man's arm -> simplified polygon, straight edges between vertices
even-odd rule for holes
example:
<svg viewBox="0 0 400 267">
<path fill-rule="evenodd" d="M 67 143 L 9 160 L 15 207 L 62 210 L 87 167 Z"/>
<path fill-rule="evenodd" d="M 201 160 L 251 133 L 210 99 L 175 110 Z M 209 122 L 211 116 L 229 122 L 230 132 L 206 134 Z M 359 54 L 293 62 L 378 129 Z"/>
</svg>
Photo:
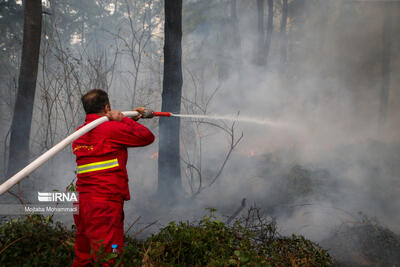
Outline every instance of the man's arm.
<svg viewBox="0 0 400 267">
<path fill-rule="evenodd" d="M 106 115 L 110 120 L 119 121 L 121 123 L 114 123 L 109 125 L 111 126 L 110 133 L 110 140 L 112 142 L 130 147 L 145 146 L 151 144 L 154 140 L 154 136 L 150 130 L 146 127 L 130 118 L 124 116 L 120 111 L 113 110 Z"/>
</svg>

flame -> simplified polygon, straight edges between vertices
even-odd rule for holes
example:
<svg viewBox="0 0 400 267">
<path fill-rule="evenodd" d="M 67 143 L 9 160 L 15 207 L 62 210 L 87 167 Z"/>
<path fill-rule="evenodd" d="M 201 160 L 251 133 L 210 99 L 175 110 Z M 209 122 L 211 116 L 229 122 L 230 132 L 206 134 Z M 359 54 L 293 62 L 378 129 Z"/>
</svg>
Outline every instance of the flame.
<svg viewBox="0 0 400 267">
<path fill-rule="evenodd" d="M 248 157 L 250 158 L 255 156 L 255 154 L 256 154 L 254 149 L 251 149 L 248 153 Z"/>
<path fill-rule="evenodd" d="M 243 148 L 241 149 L 237 149 L 236 151 L 242 155 L 243 155 L 249 158 L 255 157 L 256 156 L 261 154 L 256 150 L 258 149 L 250 148 Z"/>
</svg>

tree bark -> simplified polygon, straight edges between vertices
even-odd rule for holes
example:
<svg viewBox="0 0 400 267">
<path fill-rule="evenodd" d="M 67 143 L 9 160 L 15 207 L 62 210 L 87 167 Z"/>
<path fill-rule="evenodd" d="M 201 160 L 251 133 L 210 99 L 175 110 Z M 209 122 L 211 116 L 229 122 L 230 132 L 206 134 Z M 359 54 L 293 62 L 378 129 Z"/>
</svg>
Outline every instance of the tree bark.
<svg viewBox="0 0 400 267">
<path fill-rule="evenodd" d="M 267 65 L 268 59 L 271 43 L 273 31 L 273 18 L 274 14 L 273 7 L 273 0 L 268 0 L 268 15 L 267 28 L 267 32 L 265 44 L 265 65 Z"/>
<path fill-rule="evenodd" d="M 239 29 L 239 23 L 237 13 L 237 0 L 231 0 L 231 18 L 232 22 L 233 38 L 233 49 L 237 51 L 236 58 L 235 66 L 238 68 L 236 68 L 239 73 L 241 68 L 242 62 L 241 43 L 241 39 Z"/>
<path fill-rule="evenodd" d="M 257 26 L 258 34 L 258 38 L 257 51 L 255 60 L 256 64 L 260 66 L 265 65 L 266 62 L 265 59 L 264 40 L 265 42 L 264 22 L 264 6 L 265 0 L 257 0 L 257 7 L 258 27 Z"/>
<path fill-rule="evenodd" d="M 231 0 L 231 15 L 232 23 L 234 38 L 233 37 L 235 45 L 240 48 L 241 46 L 241 42 L 238 25 L 237 8 L 237 0 Z"/>
<path fill-rule="evenodd" d="M 14 174 L 28 163 L 29 159 L 29 147 L 30 133 L 37 77 L 41 35 L 42 9 L 42 5 L 41 0 L 24 0 L 24 24 L 22 54 L 19 77 L 17 96 L 12 120 L 11 129 L 9 155 L 7 174 L 8 177 Z"/>
<path fill-rule="evenodd" d="M 280 31 L 281 37 L 281 51 L 280 55 L 281 55 L 280 61 L 281 67 L 281 71 L 283 71 L 285 63 L 286 63 L 287 51 L 287 45 L 286 28 L 287 24 L 288 8 L 288 0 L 282 0 L 282 14 Z"/>
<path fill-rule="evenodd" d="M 167 1 L 165 3 L 165 23 L 164 64 L 163 85 L 162 100 L 162 111 L 166 111 L 179 114 L 181 109 L 182 81 L 182 68 L 181 64 L 182 52 L 181 42 L 182 38 L 182 0 Z M 166 119 L 161 117 L 159 121 L 159 147 L 158 170 L 158 193 L 165 198 L 174 198 L 182 192 L 180 161 L 180 122 L 179 118 L 168 118 Z"/>
<path fill-rule="evenodd" d="M 384 15 L 383 28 L 382 41 L 383 45 L 382 58 L 382 69 L 381 67 L 382 74 L 382 85 L 380 95 L 380 116 L 379 118 L 381 126 L 383 126 L 386 120 L 387 114 L 389 95 L 390 82 L 391 60 L 391 50 L 392 42 L 391 38 L 392 26 L 392 6 L 393 8 L 392 2 L 389 1 L 384 3 Z"/>
</svg>

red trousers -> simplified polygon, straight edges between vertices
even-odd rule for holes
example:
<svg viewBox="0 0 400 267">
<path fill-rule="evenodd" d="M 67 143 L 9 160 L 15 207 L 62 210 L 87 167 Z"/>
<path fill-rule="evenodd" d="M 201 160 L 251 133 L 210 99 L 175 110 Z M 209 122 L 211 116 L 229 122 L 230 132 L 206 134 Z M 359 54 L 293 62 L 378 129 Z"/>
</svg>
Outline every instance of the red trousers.
<svg viewBox="0 0 400 267">
<path fill-rule="evenodd" d="M 98 252 L 100 246 L 103 245 L 105 253 L 109 253 L 112 252 L 112 245 L 117 243 L 119 254 L 124 245 L 124 223 L 123 200 L 111 200 L 101 196 L 90 196 L 83 194 L 79 194 L 79 203 L 74 203 L 74 205 L 79 205 L 79 214 L 73 214 L 76 227 L 75 256 L 72 266 L 74 267 L 83 266 L 91 266 L 91 264 L 97 261 L 98 257 L 101 257 Z M 108 264 L 103 264 L 103 266 L 108 266 Z M 91 254 L 91 250 L 93 250 L 92 256 Z"/>
</svg>

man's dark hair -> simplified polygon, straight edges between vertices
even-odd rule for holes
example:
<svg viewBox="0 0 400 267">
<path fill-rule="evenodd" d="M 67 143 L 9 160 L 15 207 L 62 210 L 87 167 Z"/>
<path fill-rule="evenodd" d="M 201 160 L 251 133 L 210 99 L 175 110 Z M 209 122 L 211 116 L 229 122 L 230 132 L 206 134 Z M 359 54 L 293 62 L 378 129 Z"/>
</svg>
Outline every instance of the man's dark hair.
<svg viewBox="0 0 400 267">
<path fill-rule="evenodd" d="M 98 113 L 102 112 L 105 108 L 105 106 L 110 103 L 109 102 L 108 94 L 104 91 L 100 89 L 92 89 L 84 95 L 82 96 L 81 100 L 86 114 Z"/>
</svg>

